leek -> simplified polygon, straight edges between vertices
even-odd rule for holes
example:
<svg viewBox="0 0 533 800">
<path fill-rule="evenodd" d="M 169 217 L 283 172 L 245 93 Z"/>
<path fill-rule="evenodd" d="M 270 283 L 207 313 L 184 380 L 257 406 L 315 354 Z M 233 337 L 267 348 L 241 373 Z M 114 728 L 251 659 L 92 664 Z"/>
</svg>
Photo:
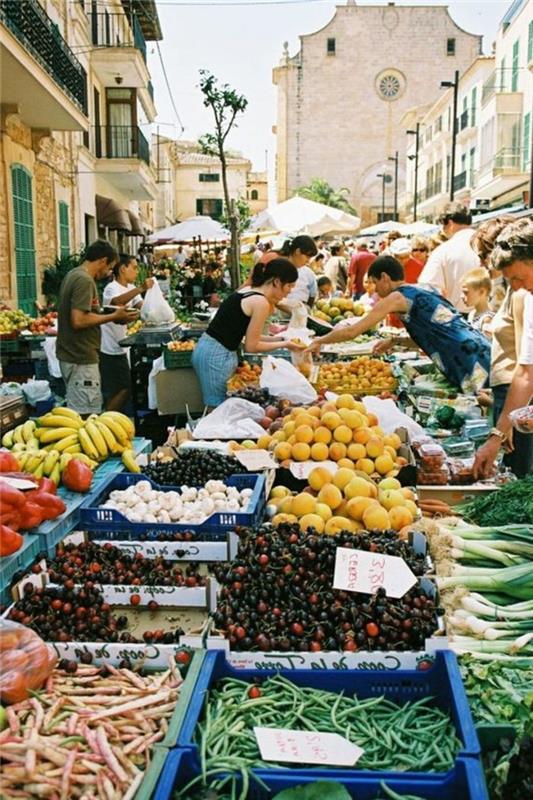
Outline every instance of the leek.
<svg viewBox="0 0 533 800">
<path fill-rule="evenodd" d="M 533 598 L 533 564 L 527 563 L 498 570 L 486 570 L 485 574 L 481 574 L 474 568 L 462 567 L 459 572 L 454 570 L 454 574 L 448 577 L 437 577 L 437 586 L 441 591 L 455 588 L 460 586 L 478 591 L 499 592 L 520 599 L 529 600 Z"/>
</svg>

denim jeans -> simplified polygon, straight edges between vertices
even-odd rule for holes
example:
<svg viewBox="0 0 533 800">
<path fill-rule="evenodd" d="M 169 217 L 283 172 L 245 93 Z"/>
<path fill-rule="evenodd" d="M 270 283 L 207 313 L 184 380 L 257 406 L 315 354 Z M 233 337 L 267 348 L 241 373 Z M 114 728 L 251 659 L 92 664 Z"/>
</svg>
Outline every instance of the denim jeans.
<svg viewBox="0 0 533 800">
<path fill-rule="evenodd" d="M 521 478 L 528 474 L 533 474 L 533 435 L 529 434 L 523 434 L 513 429 L 513 438 L 514 450 L 510 453 L 506 453 L 503 460 L 504 465 L 510 468 L 516 476 Z M 493 387 L 493 392 L 494 404 L 493 407 L 494 423 L 495 425 L 503 409 L 509 388 L 509 384 Z"/>
</svg>

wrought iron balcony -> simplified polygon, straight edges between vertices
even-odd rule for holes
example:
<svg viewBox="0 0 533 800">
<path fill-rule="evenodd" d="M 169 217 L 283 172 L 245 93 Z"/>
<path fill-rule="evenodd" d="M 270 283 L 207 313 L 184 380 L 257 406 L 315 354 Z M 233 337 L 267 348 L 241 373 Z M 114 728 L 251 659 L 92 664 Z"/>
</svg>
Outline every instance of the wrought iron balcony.
<svg viewBox="0 0 533 800">
<path fill-rule="evenodd" d="M 439 179 L 426 185 L 425 189 L 423 191 L 423 195 L 422 200 L 426 200 L 431 198 L 441 193 L 442 189 L 442 179 Z"/>
<path fill-rule="evenodd" d="M 94 152 L 97 158 L 124 159 L 139 159 L 150 165 L 150 150 L 148 141 L 137 126 L 123 126 L 107 125 L 107 126 L 93 126 L 94 138 Z"/>
<path fill-rule="evenodd" d="M 105 11 L 95 13 L 89 12 L 89 17 L 91 26 L 92 44 L 101 47 L 134 47 L 139 51 L 146 63 L 146 42 L 136 14 L 129 16 L 123 13 L 109 13 Z"/>
<path fill-rule="evenodd" d="M 58 27 L 53 23 L 37 0 L 0 0 L 0 21 L 17 39 L 30 54 L 42 67 L 68 97 L 83 113 L 87 115 L 87 80 L 85 71 L 62 36 Z"/>
</svg>

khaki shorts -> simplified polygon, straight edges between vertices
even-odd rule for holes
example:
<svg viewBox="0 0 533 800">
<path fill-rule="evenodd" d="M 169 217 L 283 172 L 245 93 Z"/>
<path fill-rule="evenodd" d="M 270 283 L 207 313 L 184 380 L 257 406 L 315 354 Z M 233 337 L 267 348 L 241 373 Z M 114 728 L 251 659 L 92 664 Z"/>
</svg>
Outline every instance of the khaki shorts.
<svg viewBox="0 0 533 800">
<path fill-rule="evenodd" d="M 66 388 L 66 405 L 80 414 L 100 413 L 102 409 L 102 397 L 99 364 L 75 364 L 59 361 L 61 372 Z"/>
</svg>

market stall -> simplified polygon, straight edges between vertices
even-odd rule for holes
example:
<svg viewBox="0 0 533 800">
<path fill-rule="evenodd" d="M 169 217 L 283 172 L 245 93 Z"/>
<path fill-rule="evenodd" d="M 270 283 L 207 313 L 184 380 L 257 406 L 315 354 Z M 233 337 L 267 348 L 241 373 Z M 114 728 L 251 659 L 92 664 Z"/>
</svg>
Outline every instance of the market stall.
<svg viewBox="0 0 533 800">
<path fill-rule="evenodd" d="M 531 756 L 533 478 L 516 479 L 501 464 L 491 480 L 474 481 L 472 458 L 492 427 L 479 401 L 452 384 L 409 342 L 399 342 L 387 357 L 374 357 L 371 350 L 387 329 L 373 330 L 356 341 L 325 346 L 319 358 L 247 355 L 228 382 L 226 402 L 197 421 L 203 409 L 190 358 L 201 327 L 147 326 L 128 338 L 136 388 L 147 394 L 155 361 L 161 367 L 152 378 L 159 413 L 192 412 L 187 424 L 154 444 L 138 437 L 132 420 L 112 411 L 83 420 L 64 406 L 15 420 L 10 407 L 0 453 L 2 516 L 0 568 L 0 643 L 5 662 L 0 690 L 5 719 L 0 736 L 0 793 L 6 797 L 158 798 L 356 798 L 360 800 L 525 800 L 532 787 Z M 351 302 L 316 307 L 315 323 L 331 328 L 365 312 Z M 527 408 L 515 420 L 521 430 L 530 430 L 531 416 Z"/>
</svg>

